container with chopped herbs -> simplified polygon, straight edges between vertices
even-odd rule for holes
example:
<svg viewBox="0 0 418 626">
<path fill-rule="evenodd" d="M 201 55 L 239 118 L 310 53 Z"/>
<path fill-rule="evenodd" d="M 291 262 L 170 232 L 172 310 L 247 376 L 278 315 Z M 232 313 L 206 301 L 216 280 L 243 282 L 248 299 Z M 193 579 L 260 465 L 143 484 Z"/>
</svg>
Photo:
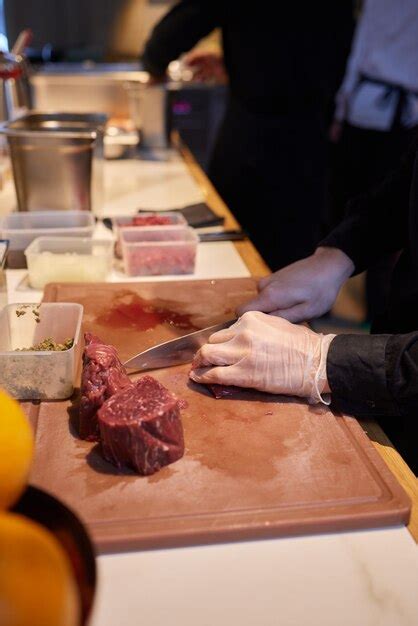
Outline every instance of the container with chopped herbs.
<svg viewBox="0 0 418 626">
<path fill-rule="evenodd" d="M 83 307 L 74 303 L 43 303 L 39 304 L 14 304 L 6 306 L 0 314 L 0 386 L 16 398 L 23 400 L 48 399 L 61 399 L 68 398 L 73 394 L 78 353 L 78 346 Z"/>
<path fill-rule="evenodd" d="M 16 348 L 15 351 L 63 351 L 68 350 L 72 347 L 74 343 L 74 339 L 67 339 L 62 343 L 58 343 L 51 338 L 47 338 L 42 341 L 30 347 L 26 348 Z"/>
</svg>

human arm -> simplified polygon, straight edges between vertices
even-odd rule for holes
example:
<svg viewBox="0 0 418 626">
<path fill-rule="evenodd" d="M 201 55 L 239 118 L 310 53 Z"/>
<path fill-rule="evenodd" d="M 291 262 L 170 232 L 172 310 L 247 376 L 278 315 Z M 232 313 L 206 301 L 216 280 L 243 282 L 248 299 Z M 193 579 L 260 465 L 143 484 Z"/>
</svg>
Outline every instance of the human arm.
<svg viewBox="0 0 418 626">
<path fill-rule="evenodd" d="M 374 416 L 398 417 L 418 412 L 418 332 L 401 335 L 323 335 L 315 333 L 306 327 L 292 324 L 282 319 L 256 312 L 246 313 L 234 326 L 210 336 L 208 343 L 199 350 L 193 362 L 190 376 L 195 382 L 252 388 L 272 393 L 291 395 L 308 398 L 311 403 L 327 402 L 324 394 L 331 393 L 332 404 L 340 411 L 361 417 Z"/>
<path fill-rule="evenodd" d="M 162 76 L 170 62 L 191 49 L 197 42 L 208 34 L 221 23 L 221 2 L 217 0 L 182 0 L 172 8 L 154 28 L 146 44 L 142 57 L 144 68 L 154 76 Z"/>
<path fill-rule="evenodd" d="M 378 416 L 398 417 L 418 412 L 418 331 L 409 334 L 395 335 L 339 335 L 335 337 L 330 346 L 327 356 L 327 378 L 334 406 L 343 412 L 353 414 L 359 417 Z"/>
<path fill-rule="evenodd" d="M 338 248 L 342 251 L 353 261 L 356 273 L 363 271 L 375 262 L 388 254 L 394 253 L 404 248 L 408 244 L 409 222 L 409 207 L 411 187 L 418 146 L 416 140 L 402 159 L 397 169 L 393 170 L 381 183 L 365 193 L 352 199 L 347 205 L 345 219 L 321 242 L 321 246 Z"/>
<path fill-rule="evenodd" d="M 398 251 L 407 245 L 409 226 L 409 198 L 414 165 L 417 154 L 417 147 L 415 143 L 405 156 L 397 170 L 392 173 L 375 189 L 352 200 L 347 206 L 347 216 L 321 243 L 314 255 L 286 267 L 261 280 L 259 284 L 260 292 L 258 296 L 238 309 L 238 315 L 250 310 L 258 310 L 283 317 L 293 322 L 299 322 L 317 317 L 329 311 L 341 286 L 352 273 L 362 271 L 386 254 Z"/>
</svg>

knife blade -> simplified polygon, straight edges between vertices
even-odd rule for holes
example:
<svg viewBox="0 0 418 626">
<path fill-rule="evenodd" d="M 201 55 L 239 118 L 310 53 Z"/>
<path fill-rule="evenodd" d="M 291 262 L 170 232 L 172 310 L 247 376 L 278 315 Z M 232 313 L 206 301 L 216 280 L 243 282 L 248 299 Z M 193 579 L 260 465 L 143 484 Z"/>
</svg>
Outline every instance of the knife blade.
<svg viewBox="0 0 418 626">
<path fill-rule="evenodd" d="M 140 353 L 123 363 L 125 367 L 137 370 L 145 370 L 163 368 L 181 364 L 191 362 L 198 349 L 207 342 L 208 338 L 214 333 L 227 328 L 238 320 L 235 318 L 219 324 L 196 331 L 175 339 L 164 342 L 148 349 Z"/>
</svg>

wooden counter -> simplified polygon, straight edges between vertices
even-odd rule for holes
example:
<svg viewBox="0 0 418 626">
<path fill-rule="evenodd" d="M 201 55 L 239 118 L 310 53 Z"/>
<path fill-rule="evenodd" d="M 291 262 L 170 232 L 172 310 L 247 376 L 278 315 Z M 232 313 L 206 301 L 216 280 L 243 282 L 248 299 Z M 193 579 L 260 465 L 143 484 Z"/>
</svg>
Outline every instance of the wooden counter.
<svg viewBox="0 0 418 626">
<path fill-rule="evenodd" d="M 363 421 L 361 425 L 372 441 L 377 450 L 412 500 L 412 510 L 410 522 L 408 528 L 415 541 L 418 542 L 418 480 L 399 454 L 375 420 Z M 203 191 L 207 204 L 219 215 L 225 218 L 225 228 L 230 229 L 239 228 L 240 226 L 189 151 L 179 140 L 174 138 L 192 175 Z M 246 264 L 252 276 L 262 276 L 270 273 L 270 269 L 263 260 L 249 239 L 235 243 L 236 248 Z"/>
</svg>

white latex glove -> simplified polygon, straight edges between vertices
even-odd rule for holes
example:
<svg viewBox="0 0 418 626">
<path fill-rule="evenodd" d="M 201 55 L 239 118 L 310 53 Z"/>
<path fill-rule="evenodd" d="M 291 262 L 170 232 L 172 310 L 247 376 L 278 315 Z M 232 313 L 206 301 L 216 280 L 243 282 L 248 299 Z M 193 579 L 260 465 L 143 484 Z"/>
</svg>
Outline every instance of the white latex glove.
<svg viewBox="0 0 418 626">
<path fill-rule="evenodd" d="M 354 265 L 349 257 L 339 249 L 333 248 L 319 247 L 314 254 L 307 258 L 296 262 L 260 280 L 259 285 L 260 292 L 258 297 L 238 308 L 238 316 L 248 311 L 261 311 L 282 317 L 292 322 L 299 322 L 309 320 L 328 312 L 332 306 L 342 285 L 354 270 Z"/>
<path fill-rule="evenodd" d="M 191 379 L 200 383 L 231 385 L 255 389 L 275 394 L 293 395 L 307 398 L 311 404 L 322 402 L 329 405 L 329 398 L 323 398 L 321 394 L 329 392 L 326 374 L 326 360 L 329 346 L 335 335 L 320 335 L 303 326 L 295 325 L 281 318 L 258 312 L 247 312 L 230 328 L 213 334 L 195 356 L 190 374 Z"/>
</svg>

